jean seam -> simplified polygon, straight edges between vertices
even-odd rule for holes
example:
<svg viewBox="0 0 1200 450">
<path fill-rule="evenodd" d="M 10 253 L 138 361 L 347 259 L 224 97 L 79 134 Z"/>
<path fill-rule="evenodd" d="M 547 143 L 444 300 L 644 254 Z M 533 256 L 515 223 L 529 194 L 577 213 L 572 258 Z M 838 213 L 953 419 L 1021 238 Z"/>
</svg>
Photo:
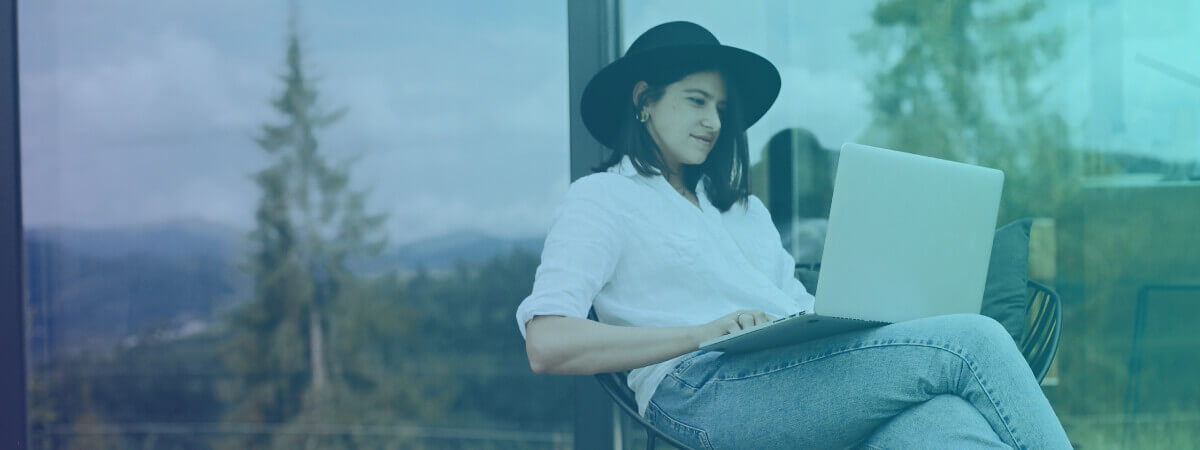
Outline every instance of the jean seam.
<svg viewBox="0 0 1200 450">
<path fill-rule="evenodd" d="M 690 362 L 708 352 L 702 351 L 696 351 L 689 354 L 679 361 L 673 369 L 669 374 L 674 375 L 679 373 L 687 369 L 691 365 Z"/>
<path fill-rule="evenodd" d="M 686 387 L 692 391 L 699 391 L 702 387 L 693 385 L 685 380 L 679 376 L 679 373 L 672 373 L 667 375 L 673 379 L 680 384 Z"/>
<path fill-rule="evenodd" d="M 692 426 L 674 418 L 660 407 L 653 401 L 649 402 L 653 405 L 657 413 L 674 425 L 692 432 L 698 437 L 704 447 L 711 450 L 713 448 L 709 440 L 707 432 L 700 428 Z"/>
<path fill-rule="evenodd" d="M 1005 412 L 997 403 L 989 386 L 975 369 L 972 359 L 964 355 L 965 351 L 960 354 L 947 348 L 948 352 L 955 355 L 966 365 L 993 407 L 1001 422 L 1009 433 L 1010 437 L 1018 449 L 1027 448 L 1017 436 L 1017 434 L 1010 423 Z"/>
<path fill-rule="evenodd" d="M 937 345 L 932 341 L 903 342 L 883 341 L 876 341 L 871 343 L 842 349 L 828 353 L 823 353 L 814 357 L 791 362 L 774 369 L 745 376 L 723 378 L 714 376 L 709 382 L 737 381 L 759 377 L 791 368 L 807 363 L 824 359 L 858 350 L 896 346 L 911 346 L 924 347 L 942 350 L 958 358 L 965 364 L 993 407 L 999 418 L 1009 433 L 1011 438 L 1018 448 L 1026 448 L 1017 437 L 1003 410 L 996 402 L 987 384 L 975 369 L 971 359 L 965 356 L 961 349 L 951 348 L 951 344 L 945 344 Z M 694 389 L 698 388 L 677 377 L 673 377 L 683 384 Z"/>
</svg>

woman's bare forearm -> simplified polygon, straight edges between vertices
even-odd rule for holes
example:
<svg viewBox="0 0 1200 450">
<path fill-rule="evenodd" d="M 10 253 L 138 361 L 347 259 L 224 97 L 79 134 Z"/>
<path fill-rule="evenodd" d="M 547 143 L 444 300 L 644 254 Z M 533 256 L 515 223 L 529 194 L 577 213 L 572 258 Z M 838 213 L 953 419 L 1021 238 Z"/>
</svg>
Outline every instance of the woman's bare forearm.
<svg viewBox="0 0 1200 450">
<path fill-rule="evenodd" d="M 630 327 L 609 325 L 585 319 L 559 316 L 537 316 L 528 323 L 526 339 L 527 353 L 533 371 L 539 373 L 568 374 L 576 375 L 623 371 L 658 363 L 695 350 L 707 334 L 702 326 L 682 327 Z"/>
</svg>

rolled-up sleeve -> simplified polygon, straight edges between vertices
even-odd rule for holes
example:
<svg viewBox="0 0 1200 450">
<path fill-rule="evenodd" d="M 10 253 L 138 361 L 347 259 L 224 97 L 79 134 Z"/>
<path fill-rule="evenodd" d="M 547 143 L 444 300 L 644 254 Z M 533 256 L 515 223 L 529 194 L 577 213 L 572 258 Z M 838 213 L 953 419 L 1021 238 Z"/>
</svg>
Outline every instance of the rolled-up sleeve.
<svg viewBox="0 0 1200 450">
<path fill-rule="evenodd" d="M 771 247 L 772 261 L 772 280 L 778 288 L 797 301 L 801 309 L 809 313 L 814 312 L 815 299 L 795 276 L 795 259 L 783 246 L 780 236 L 771 219 L 769 211 L 756 196 L 751 195 L 748 199 L 749 205 L 748 213 L 763 231 L 758 234 L 771 242 L 767 243 Z"/>
<path fill-rule="evenodd" d="M 556 315 L 585 318 L 595 297 L 612 275 L 622 252 L 623 242 L 623 224 L 618 191 L 627 180 L 618 174 L 599 173 L 580 178 L 572 184 L 554 214 L 542 253 L 531 294 L 517 307 L 516 316 L 520 332 L 524 338 L 528 321 L 539 315 Z"/>
</svg>

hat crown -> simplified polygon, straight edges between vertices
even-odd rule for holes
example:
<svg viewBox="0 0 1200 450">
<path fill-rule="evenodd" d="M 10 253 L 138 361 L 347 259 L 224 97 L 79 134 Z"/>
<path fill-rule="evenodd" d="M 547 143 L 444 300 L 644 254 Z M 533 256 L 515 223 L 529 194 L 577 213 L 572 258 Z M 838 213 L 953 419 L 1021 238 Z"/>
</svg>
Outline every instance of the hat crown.
<svg viewBox="0 0 1200 450">
<path fill-rule="evenodd" d="M 661 24 L 650 29 L 637 38 L 626 53 L 627 56 L 668 47 L 700 45 L 721 45 L 714 35 L 706 29 L 695 23 L 683 21 L 678 21 Z"/>
</svg>

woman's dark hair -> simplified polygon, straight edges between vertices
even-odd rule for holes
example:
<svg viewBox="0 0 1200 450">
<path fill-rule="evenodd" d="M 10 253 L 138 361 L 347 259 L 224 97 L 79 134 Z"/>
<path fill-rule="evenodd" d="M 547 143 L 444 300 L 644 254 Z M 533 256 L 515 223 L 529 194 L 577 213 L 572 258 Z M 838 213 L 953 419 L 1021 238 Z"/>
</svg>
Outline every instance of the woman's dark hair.
<svg viewBox="0 0 1200 450">
<path fill-rule="evenodd" d="M 629 155 L 635 169 L 644 176 L 661 175 L 666 167 L 660 150 L 646 129 L 645 124 L 634 118 L 641 106 L 660 100 L 664 94 L 667 86 L 695 73 L 710 71 L 720 72 L 725 80 L 727 96 L 725 110 L 720 114 L 721 128 L 718 138 L 704 163 L 697 166 L 681 165 L 683 181 L 688 186 L 694 186 L 703 175 L 709 175 L 704 187 L 709 200 L 719 211 L 725 212 L 736 202 L 742 202 L 744 207 L 749 194 L 748 183 L 748 147 L 743 118 L 736 86 L 731 74 L 709 64 L 690 63 L 668 67 L 648 73 L 644 78 L 649 86 L 638 96 L 637 105 L 630 103 L 620 113 L 622 118 L 616 142 L 616 147 L 608 160 L 593 168 L 593 172 L 602 172 L 620 163 L 624 155 Z"/>
</svg>

